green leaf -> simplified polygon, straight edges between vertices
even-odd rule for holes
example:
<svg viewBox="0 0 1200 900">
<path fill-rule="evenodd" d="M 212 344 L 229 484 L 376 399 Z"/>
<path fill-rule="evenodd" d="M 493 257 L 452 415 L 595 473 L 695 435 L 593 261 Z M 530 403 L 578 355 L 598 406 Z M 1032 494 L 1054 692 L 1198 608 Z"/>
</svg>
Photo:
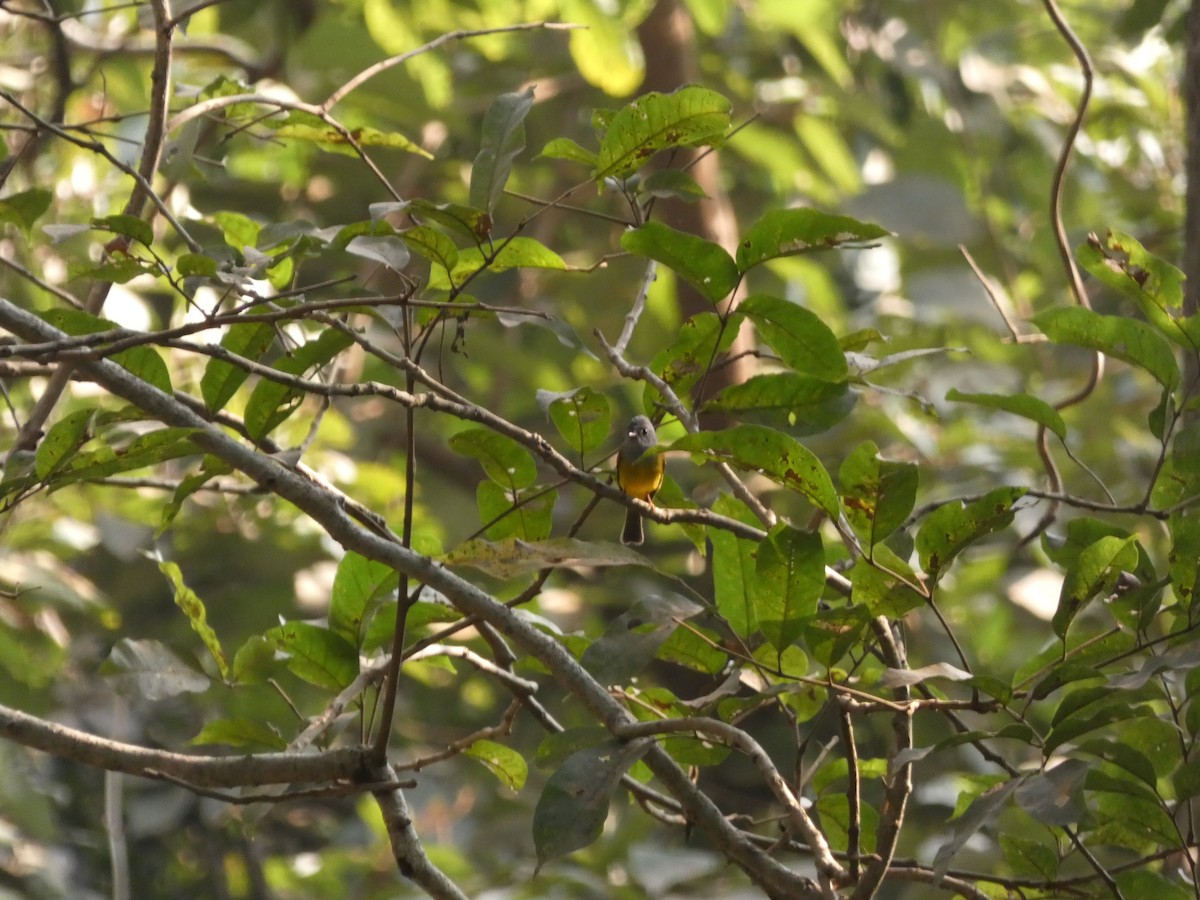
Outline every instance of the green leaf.
<svg viewBox="0 0 1200 900">
<path fill-rule="evenodd" d="M 218 270 L 217 261 L 212 257 L 205 254 L 189 252 L 182 254 L 176 259 L 175 268 L 176 274 L 181 277 L 190 277 L 195 276 L 212 277 L 216 275 Z"/>
<path fill-rule="evenodd" d="M 93 452 L 76 455 L 67 467 L 56 472 L 53 479 L 53 485 L 56 490 L 69 484 L 106 478 L 118 474 L 156 465 L 171 460 L 196 454 L 199 450 L 191 439 L 196 430 L 189 428 L 162 428 L 136 437 L 123 447 L 114 451 L 112 447 L 105 445 Z"/>
<path fill-rule="evenodd" d="M 919 476 L 917 467 L 910 463 L 887 460 L 880 457 L 877 446 L 870 440 L 859 445 L 843 462 L 839 470 L 839 480 L 842 491 L 842 501 L 848 521 L 868 551 L 884 540 L 903 524 L 915 505 Z"/>
<path fill-rule="evenodd" d="M 212 685 L 210 679 L 183 660 L 162 642 L 154 640 L 140 640 L 124 638 L 115 645 L 100 670 L 103 674 L 115 676 L 126 685 L 130 694 L 151 701 L 158 701 L 188 693 L 202 693 Z"/>
<path fill-rule="evenodd" d="M 768 295 L 754 295 L 743 300 L 738 307 L 741 313 L 755 322 L 761 336 L 776 352 L 785 364 L 798 372 L 831 382 L 843 382 L 848 376 L 848 366 L 838 339 L 820 317 L 794 302 Z"/>
<path fill-rule="evenodd" d="M 757 425 L 741 425 L 726 430 L 685 435 L 670 446 L 670 450 L 687 451 L 715 461 L 726 462 L 736 467 L 757 472 L 789 489 L 797 491 L 808 497 L 813 504 L 827 513 L 836 521 L 840 515 L 840 505 L 830 477 L 816 456 L 794 439 L 780 432 Z"/>
<path fill-rule="evenodd" d="M 174 393 L 166 363 L 156 348 L 149 346 L 139 346 L 130 348 L 113 355 L 112 359 L 136 377 L 168 395 Z"/>
<path fill-rule="evenodd" d="M 355 646 L 361 646 L 362 626 L 370 604 L 394 598 L 398 583 L 398 575 L 390 566 L 370 560 L 354 552 L 347 552 L 339 562 L 332 587 L 329 612 L 329 628 Z"/>
<path fill-rule="evenodd" d="M 930 514 L 916 536 L 915 543 L 923 567 L 930 578 L 936 581 L 957 555 L 979 539 L 1010 524 L 1013 517 L 1013 506 L 1027 491 L 1021 487 L 1001 487 L 991 491 L 978 500 L 964 505 L 959 501 L 948 502 Z"/>
<path fill-rule="evenodd" d="M 505 785 L 514 791 L 519 791 L 524 787 L 528 772 L 528 767 L 523 757 L 516 751 L 502 744 L 486 739 L 479 739 L 466 748 L 464 755 L 479 761 Z"/>
<path fill-rule="evenodd" d="M 1055 343 L 1075 345 L 1102 352 L 1145 370 L 1167 389 L 1174 389 L 1180 381 L 1180 371 L 1170 345 L 1159 332 L 1144 322 L 1123 316 L 1102 315 L 1081 307 L 1056 307 L 1044 311 L 1033 317 L 1033 323 Z"/>
<path fill-rule="evenodd" d="M 833 248 L 843 244 L 869 242 L 890 235 L 886 229 L 845 216 L 825 213 L 811 208 L 794 208 L 770 211 L 761 218 L 744 234 L 739 242 L 736 258 L 738 268 L 743 274 L 754 266 L 771 259 Z"/>
<path fill-rule="evenodd" d="M 533 818 L 533 834 L 539 866 L 550 860 L 590 845 L 599 837 L 607 816 L 611 799 L 622 776 L 646 751 L 649 745 L 643 742 L 622 743 L 611 741 L 574 752 L 549 778 L 538 801 Z"/>
<path fill-rule="evenodd" d="M 507 240 L 499 245 L 499 249 L 487 253 L 477 248 L 460 249 L 454 268 L 448 271 L 440 266 L 434 266 L 430 274 L 429 287 L 438 290 L 447 290 L 452 287 L 462 287 L 476 272 L 485 269 L 496 274 L 514 268 L 535 268 L 564 271 L 567 266 L 559 255 L 544 245 L 532 238 L 518 236 Z"/>
<path fill-rule="evenodd" d="M 804 532 L 781 523 L 772 529 L 757 551 L 756 572 L 759 589 L 756 593 L 757 606 L 756 617 L 763 633 L 778 651 L 787 647 L 802 633 L 806 619 L 815 614 L 818 600 L 825 586 L 825 555 L 820 536 L 817 532 Z"/>
<path fill-rule="evenodd" d="M 1087 602 L 1106 590 L 1110 592 L 1120 571 L 1133 571 L 1138 565 L 1137 537 L 1131 535 L 1125 538 L 1110 536 L 1103 537 L 1082 552 L 1074 566 L 1067 571 L 1061 591 L 1058 607 L 1053 618 L 1053 629 L 1060 638 L 1065 638 L 1066 632 L 1074 618 Z"/>
<path fill-rule="evenodd" d="M 651 594 L 640 598 L 627 610 L 610 622 L 604 634 L 593 642 L 583 653 L 579 661 L 596 680 L 605 685 L 623 685 L 634 679 L 655 659 L 661 645 L 677 629 L 679 622 L 697 615 L 703 608 L 680 596 Z"/>
<path fill-rule="evenodd" d="M 946 400 L 967 403 L 1008 412 L 1029 419 L 1038 424 L 1043 426 L 1062 440 L 1066 441 L 1066 425 L 1060 414 L 1051 405 L 1040 399 L 1026 394 L 1004 395 L 980 393 L 965 393 L 952 388 L 946 395 Z"/>
<path fill-rule="evenodd" d="M 612 430 L 612 414 L 611 403 L 606 395 L 585 386 L 568 392 L 556 393 L 541 390 L 537 392 L 538 403 L 546 410 L 559 433 L 580 456 L 593 452 L 606 442 Z"/>
<path fill-rule="evenodd" d="M 400 233 L 400 237 L 411 250 L 419 254 L 434 264 L 448 270 L 453 270 L 458 261 L 458 248 L 448 236 L 430 226 L 417 225 Z"/>
<path fill-rule="evenodd" d="M 525 92 L 500 94 L 493 102 L 484 117 L 481 136 L 481 146 L 472 166 L 469 191 L 469 204 L 492 213 L 510 175 L 513 160 L 525 147 L 524 121 L 533 103 L 534 89 L 530 86 Z"/>
<path fill-rule="evenodd" d="M 488 477 L 501 486 L 513 491 L 530 486 L 536 479 L 536 465 L 530 451 L 510 438 L 488 429 L 480 428 L 469 428 L 450 437 L 449 444 L 454 451 L 479 461 Z"/>
<path fill-rule="evenodd" d="M 1185 348 L 1194 350 L 1200 348 L 1200 320 L 1194 316 L 1185 316 L 1183 306 L 1183 274 L 1177 267 L 1150 253 L 1133 236 L 1111 229 L 1103 242 L 1091 235 L 1088 242 L 1079 248 L 1077 255 L 1080 265 L 1097 279 L 1135 301 L 1149 322 L 1164 336 Z"/>
<path fill-rule="evenodd" d="M 83 409 L 70 414 L 54 424 L 37 447 L 35 459 L 35 471 L 39 479 L 47 479 L 53 472 L 69 463 L 82 446 L 92 438 L 92 425 L 97 411 L 93 409 Z"/>
<path fill-rule="evenodd" d="M 481 522 L 488 524 L 485 533 L 488 540 L 493 542 L 513 538 L 523 541 L 540 541 L 549 538 L 553 528 L 553 510 L 558 497 L 558 491 L 537 485 L 514 493 L 494 481 L 481 481 L 477 486 L 477 501 Z"/>
<path fill-rule="evenodd" d="M 1114 879 L 1123 896 L 1127 898 L 1154 898 L 1154 900 L 1194 900 L 1194 892 L 1158 873 L 1145 869 L 1129 869 L 1115 875 Z"/>
<path fill-rule="evenodd" d="M 259 381 L 247 402 L 244 419 L 248 433 L 255 439 L 263 438 L 291 415 L 307 395 L 305 390 L 264 378 Z M 301 376 L 328 363 L 352 343 L 352 338 L 340 330 L 328 328 L 316 338 L 293 350 L 290 355 L 284 357 L 273 367 L 279 372 L 288 375 Z"/>
<path fill-rule="evenodd" d="M 620 245 L 629 252 L 656 260 L 671 268 L 714 303 L 729 295 L 736 286 L 740 277 L 733 260 L 725 250 L 717 244 L 695 235 L 680 231 L 652 220 L 639 228 L 623 232 Z"/>
<path fill-rule="evenodd" d="M 72 261 L 68 263 L 68 280 L 88 279 L 117 284 L 122 284 L 146 274 L 155 275 L 159 274 L 156 264 L 138 259 L 122 257 L 96 264 L 96 263 Z"/>
<path fill-rule="evenodd" d="M 638 98 L 613 116 L 603 137 L 593 175 L 598 182 L 608 178 L 621 179 L 637 170 L 658 151 L 671 147 L 687 147 L 718 143 L 729 126 L 730 105 L 727 99 L 716 92 L 695 86 L 688 86 L 669 94 L 650 92 Z"/>
<path fill-rule="evenodd" d="M 190 742 L 195 745 L 221 745 L 267 751 L 284 751 L 288 743 L 276 730 L 259 720 L 242 717 L 218 719 L 208 722 Z"/>
<path fill-rule="evenodd" d="M 734 633 L 744 639 L 749 637 L 759 629 L 758 612 L 760 606 L 759 595 L 766 590 L 759 585 L 756 569 L 757 542 L 741 538 L 723 529 L 713 528 L 708 530 L 712 547 L 712 572 L 714 600 L 717 610 Z M 713 507 L 713 512 L 753 525 L 756 520 L 742 502 L 727 494 L 721 494 Z"/>
<path fill-rule="evenodd" d="M 269 630 L 266 634 L 279 651 L 287 655 L 289 669 L 294 675 L 315 686 L 334 691 L 340 691 L 351 683 L 359 674 L 359 657 L 356 649 L 349 641 L 328 629 L 304 622 L 288 622 Z"/>
<path fill-rule="evenodd" d="M 682 169 L 662 169 L 648 175 L 641 184 L 642 191 L 656 198 L 680 200 L 686 202 L 708 199 L 708 195 L 692 175 Z"/>
<path fill-rule="evenodd" d="M 228 680 L 229 668 L 225 655 L 215 631 L 208 625 L 206 607 L 198 595 L 184 583 L 181 570 L 175 562 L 163 561 L 158 564 L 160 571 L 167 579 L 174 591 L 174 602 L 186 616 L 193 630 L 208 650 L 218 668 L 223 679 Z"/>
<path fill-rule="evenodd" d="M 235 653 L 231 670 L 233 681 L 238 684 L 264 684 L 274 672 L 276 668 L 274 643 L 262 635 L 251 635 Z"/>
<path fill-rule="evenodd" d="M 651 363 L 651 369 L 679 394 L 687 394 L 707 371 L 710 364 L 731 346 L 738 333 L 742 319 L 738 313 L 726 320 L 714 313 L 705 312 L 696 315 L 685 321 L 676 334 L 673 342 L 655 355 Z M 646 408 L 652 408 L 658 392 L 648 385 Z"/>
<path fill-rule="evenodd" d="M 997 837 L 1006 862 L 1018 873 L 1044 879 L 1051 879 L 1057 876 L 1059 869 L 1059 857 L 1054 847 L 1011 832 L 1001 832 Z"/>
<path fill-rule="evenodd" d="M 864 559 L 856 564 L 851 572 L 852 593 L 851 598 L 854 603 L 869 611 L 873 615 L 899 619 L 911 610 L 922 606 L 925 602 L 925 597 L 895 575 L 884 571 Z"/>
<path fill-rule="evenodd" d="M 120 214 L 91 219 L 94 228 L 111 231 L 116 234 L 130 238 L 148 247 L 153 243 L 153 231 L 149 223 L 136 216 Z"/>
<path fill-rule="evenodd" d="M 491 217 L 483 210 L 470 206 L 448 202 L 437 203 L 421 198 L 397 203 L 379 203 L 371 205 L 370 210 L 373 217 L 391 212 L 405 212 L 419 221 L 424 220 L 431 221 L 449 230 L 463 235 L 474 241 L 484 240 L 491 232 Z"/>
<path fill-rule="evenodd" d="M 580 163 L 590 168 L 594 168 L 597 158 L 596 153 L 583 147 L 570 138 L 561 137 L 550 140 L 543 148 L 539 155 L 546 158 L 563 159 Z"/>
<path fill-rule="evenodd" d="M 29 238 L 35 223 L 48 209 L 53 197 L 52 191 L 41 188 L 33 188 L 12 194 L 0 200 L 0 225 L 7 223 L 17 225 Z"/>
<path fill-rule="evenodd" d="M 201 394 L 209 411 L 216 412 L 222 409 L 249 375 L 248 371 L 239 366 L 219 358 L 212 358 L 207 362 L 200 384 Z M 234 354 L 258 362 L 275 340 L 276 331 L 269 323 L 233 323 L 221 339 L 220 346 Z"/>
<path fill-rule="evenodd" d="M 845 419 L 856 405 L 857 397 L 846 382 L 833 382 L 794 372 L 778 372 L 753 376 L 744 382 L 727 387 L 704 406 L 705 411 L 720 411 L 741 419 L 798 434 L 822 433 Z"/>
<path fill-rule="evenodd" d="M 258 237 L 261 230 L 261 226 L 244 214 L 232 211 L 218 211 L 212 215 L 212 222 L 222 233 L 227 245 L 242 253 L 247 247 L 254 247 L 257 243 Z"/>
<path fill-rule="evenodd" d="M 368 126 L 361 126 L 348 129 L 345 135 L 334 127 L 304 113 L 293 111 L 286 122 L 274 128 L 273 137 L 285 140 L 290 139 L 312 143 L 326 151 L 344 155 L 357 156 L 353 143 L 361 147 L 379 147 L 402 150 L 433 160 L 432 155 L 406 136 L 397 132 L 384 132 Z M 273 123 L 269 119 L 262 124 L 273 128 Z"/>
<path fill-rule="evenodd" d="M 723 671 L 728 664 L 729 656 L 720 649 L 721 643 L 720 636 L 693 624 L 688 628 L 679 628 L 674 630 L 659 648 L 658 659 L 670 662 L 711 675 L 715 675 Z"/>
</svg>

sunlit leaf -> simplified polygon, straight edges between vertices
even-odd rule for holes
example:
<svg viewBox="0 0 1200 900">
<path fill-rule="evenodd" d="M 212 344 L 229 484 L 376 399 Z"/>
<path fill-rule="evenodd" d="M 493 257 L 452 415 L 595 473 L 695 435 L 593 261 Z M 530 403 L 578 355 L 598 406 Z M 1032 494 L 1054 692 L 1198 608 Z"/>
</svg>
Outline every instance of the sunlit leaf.
<svg viewBox="0 0 1200 900">
<path fill-rule="evenodd" d="M 794 208 L 770 211 L 757 221 L 740 239 L 736 257 L 738 268 L 743 273 L 754 266 L 773 258 L 830 249 L 848 243 L 860 244 L 876 240 L 891 234 L 886 229 L 845 216 L 832 214 L 809 208 Z"/>
<path fill-rule="evenodd" d="M 357 677 L 359 669 L 359 658 L 355 647 L 344 638 L 326 628 L 304 622 L 287 622 L 268 631 L 267 636 L 281 653 L 286 654 L 288 667 L 294 675 L 315 686 L 339 692 Z"/>
<path fill-rule="evenodd" d="M 208 650 L 219 670 L 222 678 L 227 679 L 229 674 L 229 667 L 218 637 L 207 621 L 207 610 L 205 604 L 195 592 L 185 584 L 181 570 L 175 562 L 163 561 L 158 564 L 160 572 L 166 577 L 174 592 L 174 602 L 185 615 L 194 631 Z"/>
<path fill-rule="evenodd" d="M 654 154 L 669 147 L 690 146 L 719 142 L 729 126 L 730 105 L 728 100 L 717 92 L 690 85 L 670 94 L 646 93 L 619 111 L 612 119 L 603 137 L 593 176 L 599 181 L 608 178 L 622 178 L 637 170 Z"/>
<path fill-rule="evenodd" d="M 1034 324 L 1056 343 L 1075 345 L 1102 352 L 1147 371 L 1166 388 L 1173 389 L 1178 385 L 1180 378 L 1179 367 L 1169 344 L 1162 334 L 1144 322 L 1124 316 L 1102 315 L 1081 307 L 1055 307 L 1041 312 L 1033 318 Z"/>
</svg>

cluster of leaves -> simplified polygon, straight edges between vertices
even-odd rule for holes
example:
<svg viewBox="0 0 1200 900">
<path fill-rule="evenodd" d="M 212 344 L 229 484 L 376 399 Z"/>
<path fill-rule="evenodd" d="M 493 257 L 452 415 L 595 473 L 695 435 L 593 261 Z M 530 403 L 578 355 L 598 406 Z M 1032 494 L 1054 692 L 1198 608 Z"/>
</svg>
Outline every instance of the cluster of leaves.
<svg viewBox="0 0 1200 900">
<path fill-rule="evenodd" d="M 392 762 L 432 780 L 465 758 L 534 807 L 528 831 L 537 865 L 607 841 L 602 826 L 612 814 L 643 835 L 655 817 L 686 820 L 692 794 L 664 799 L 647 756 L 652 744 L 697 776 L 694 792 L 709 803 L 737 784 L 746 801 L 717 806 L 756 819 L 740 829 L 749 843 L 811 860 L 826 892 L 894 875 L 981 890 L 1086 891 L 1131 897 L 1193 895 L 1161 860 L 1192 858 L 1200 663 L 1193 638 L 1200 544 L 1193 499 L 1200 491 L 1194 397 L 1179 363 L 1200 350 L 1200 327 L 1183 306 L 1182 273 L 1127 234 L 1113 229 L 1077 248 L 1083 270 L 1125 304 L 1106 311 L 1052 304 L 1027 319 L 1046 340 L 1009 346 L 991 332 L 966 336 L 977 355 L 996 362 L 1011 390 L 963 390 L 945 353 L 953 344 L 880 317 L 856 328 L 798 301 L 789 277 L 815 281 L 821 262 L 906 245 L 885 227 L 805 205 L 752 211 L 732 250 L 654 219 L 659 201 L 703 202 L 705 191 L 684 167 L 646 168 L 699 147 L 746 153 L 754 133 L 734 135 L 729 99 L 695 85 L 593 113 L 595 145 L 557 134 L 528 162 L 525 131 L 538 119 L 531 90 L 499 95 L 482 118 L 469 182 L 431 196 L 381 200 L 329 225 L 215 208 L 161 228 L 131 213 L 69 216 L 42 186 L 7 192 L 0 216 L 29 255 L 64 259 L 69 286 L 128 284 L 160 321 L 136 326 L 70 305 L 36 272 L 0 317 L 19 340 L 0 346 L 0 358 L 86 371 L 103 389 L 69 392 L 33 452 L 9 455 L 0 489 L 18 563 L 67 546 L 48 521 L 84 521 L 116 547 L 115 529 L 96 510 L 146 526 L 133 543 L 164 548 L 149 564 L 181 615 L 140 619 L 130 596 L 92 607 L 55 564 L 22 568 L 6 606 L 57 616 L 113 645 L 104 663 L 70 656 L 34 613 L 4 624 L 1 661 L 24 691 L 91 665 L 155 717 L 171 712 L 151 736 L 247 753 L 302 749 L 295 711 L 330 726 L 349 707 L 355 737 L 322 731 L 321 744 L 368 742 L 391 716 L 377 666 L 399 631 L 405 640 Z M 307 519 L 244 480 L 214 430 L 267 459 L 318 468 L 317 490 L 372 534 L 388 533 L 381 512 L 421 560 L 522 606 L 516 629 L 550 637 L 579 664 L 570 674 L 516 638 L 519 652 L 444 596 L 364 550 L 335 553 L 318 616 L 290 600 L 294 558 L 332 555 L 311 524 L 346 545 L 331 516 Z M 192 101 L 221 120 L 177 111 L 176 157 L 225 141 L 266 142 L 278 156 L 331 151 L 355 172 L 379 171 L 372 153 L 427 157 L 400 129 L 341 124 L 324 109 L 283 100 L 266 116 L 252 87 L 218 77 Z M 590 497 L 618 498 L 602 477 L 620 419 L 613 369 L 641 381 L 640 407 L 660 420 L 671 467 L 646 556 L 597 537 Z M 1054 392 L 1025 377 L 1032 352 L 1070 374 L 1101 354 L 1115 362 L 1084 405 L 1130 404 L 1141 470 L 1113 493 L 1103 486 L 1114 454 L 1084 454 L 1101 486 L 1043 491 L 1036 443 L 1055 437 L 1068 456 L 1113 426 L 1056 406 Z M 899 414 L 878 412 L 920 379 L 955 381 L 932 402 L 980 428 L 1018 434 L 1023 450 L 963 477 L 948 457 L 896 453 Z M 619 307 L 586 315 L 533 297 L 605 277 L 562 233 L 538 226 L 593 186 L 596 212 L 616 207 L 624 224 Z M 1014 629 L 993 585 L 1031 569 L 1061 577 L 1053 611 L 1010 649 Z M 508 189 L 525 171 L 562 166 L 572 186 L 511 225 Z M 530 696 L 576 691 L 574 679 L 605 687 L 631 719 L 625 724 L 567 705 L 557 720 Z M 552 615 L 554 592 L 617 604 L 620 613 L 574 630 Z M 636 339 L 599 349 L 580 325 L 613 326 L 632 307 Z M 713 305 L 679 322 L 663 312 L 681 281 Z M 409 431 L 401 453 L 372 456 L 380 413 Z M 1035 543 L 1022 542 L 1037 502 L 1061 503 L 1058 522 Z M 19 372 L 6 396 L 18 424 L 39 397 Z M 950 816 L 912 794 L 912 780 L 954 790 Z M 744 380 L 719 379 L 753 333 L 755 366 Z M 482 801 L 488 782 L 472 781 L 477 816 L 510 814 L 505 801 Z M 95 362 L 109 360 L 146 390 L 123 393 Z M 468 472 L 476 506 L 444 500 Z M 709 835 L 759 885 L 769 876 Z M 618 792 L 638 799 L 649 815 L 609 805 Z M 526 714 L 545 730 L 536 740 L 513 729 Z M 807 51 L 835 67 L 821 40 L 809 32 Z M 783 811 L 788 834 L 760 825 Z M 542 390 L 503 392 L 543 376 Z M 739 759 L 756 766 L 751 790 Z M 708 578 L 684 574 L 699 559 Z"/>
</svg>

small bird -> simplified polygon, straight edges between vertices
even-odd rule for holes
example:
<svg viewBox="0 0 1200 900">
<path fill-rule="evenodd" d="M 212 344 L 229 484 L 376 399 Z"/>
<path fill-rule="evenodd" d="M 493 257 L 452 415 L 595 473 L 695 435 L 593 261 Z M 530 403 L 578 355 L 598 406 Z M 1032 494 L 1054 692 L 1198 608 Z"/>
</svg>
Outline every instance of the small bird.
<svg viewBox="0 0 1200 900">
<path fill-rule="evenodd" d="M 657 443 L 656 432 L 652 423 L 645 415 L 638 415 L 630 421 L 626 437 L 618 450 L 616 481 L 621 490 L 629 496 L 651 503 L 654 495 L 662 485 L 665 467 L 665 457 L 661 454 L 646 455 Z M 640 545 L 644 539 L 642 516 L 634 509 L 628 507 L 621 539 L 622 543 L 629 545 Z"/>
</svg>

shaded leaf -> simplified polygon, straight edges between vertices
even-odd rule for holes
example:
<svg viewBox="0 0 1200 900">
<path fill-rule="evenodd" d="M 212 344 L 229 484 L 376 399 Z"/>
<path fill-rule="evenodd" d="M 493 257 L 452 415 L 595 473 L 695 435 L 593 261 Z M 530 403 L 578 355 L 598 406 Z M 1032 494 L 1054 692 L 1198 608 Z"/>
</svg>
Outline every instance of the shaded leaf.
<svg viewBox="0 0 1200 900">
<path fill-rule="evenodd" d="M 48 210 L 53 196 L 52 192 L 43 188 L 33 188 L 12 194 L 0 200 L 0 225 L 5 223 L 14 224 L 30 237 L 34 223 Z"/>
<path fill-rule="evenodd" d="M 604 444 L 612 430 L 612 414 L 611 403 L 607 396 L 586 386 L 575 390 L 559 393 L 541 390 L 537 392 L 538 404 L 546 410 L 559 433 L 580 456 L 594 451 Z"/>
<path fill-rule="evenodd" d="M 119 676 L 118 680 L 127 683 L 129 693 L 153 701 L 161 700 L 187 693 L 201 693 L 211 686 L 210 679 L 183 660 L 162 642 L 154 640 L 139 640 L 124 638 L 115 645 L 100 670 L 104 674 Z"/>
<path fill-rule="evenodd" d="M 513 160 L 525 147 L 524 121 L 533 103 L 534 87 L 529 87 L 526 91 L 501 94 L 493 101 L 484 117 L 481 133 L 481 147 L 472 165 L 469 190 L 469 204 L 492 213 L 510 175 Z"/>
<path fill-rule="evenodd" d="M 533 817 L 533 834 L 539 866 L 547 861 L 590 845 L 600 835 L 614 791 L 625 771 L 645 753 L 650 744 L 643 742 L 621 743 L 610 741 L 577 751 L 568 757 L 559 769 L 550 776 L 539 798 Z"/>
<path fill-rule="evenodd" d="M 680 231 L 658 222 L 651 221 L 636 229 L 625 231 L 621 237 L 621 246 L 629 252 L 656 260 L 671 268 L 714 303 L 726 297 L 736 286 L 740 276 L 733 260 L 725 250 L 717 244 L 695 235 Z"/>
<path fill-rule="evenodd" d="M 720 431 L 689 434 L 674 442 L 669 449 L 694 453 L 716 461 L 726 462 L 736 467 L 758 472 L 786 487 L 804 494 L 815 505 L 836 520 L 840 513 L 839 501 L 830 477 L 814 454 L 794 439 L 780 432 L 757 425 L 743 425 Z"/>
<path fill-rule="evenodd" d="M 798 434 L 812 434 L 824 431 L 844 420 L 856 405 L 856 395 L 845 382 L 833 382 L 794 372 L 778 372 L 753 376 L 744 382 L 728 386 L 704 406 L 705 411 L 721 411 L 741 419 Z"/>
<path fill-rule="evenodd" d="M 1015 779 L 994 787 L 974 799 L 964 814 L 956 820 L 951 838 L 939 848 L 934 858 L 933 865 L 935 876 L 939 879 L 945 875 L 955 854 L 982 828 L 992 824 L 1003 811 L 1013 793 L 1021 784 L 1021 779 Z"/>
<path fill-rule="evenodd" d="M 214 412 L 221 410 L 249 375 L 247 370 L 228 361 L 214 357 L 207 362 L 200 384 L 201 394 L 209 411 Z M 237 355 L 258 362 L 275 340 L 276 331 L 267 323 L 234 323 L 227 330 L 220 342 L 220 346 Z"/>
<path fill-rule="evenodd" d="M 446 566 L 465 566 L 474 568 L 501 579 L 511 578 L 548 568 L 580 566 L 599 567 L 630 565 L 647 566 L 649 562 L 642 555 L 620 544 L 605 542 L 588 542 L 565 538 L 533 542 L 511 539 L 495 542 L 478 539 L 468 541 L 440 558 Z"/>
<path fill-rule="evenodd" d="M 806 619 L 815 614 L 818 600 L 825 586 L 825 555 L 820 535 L 815 532 L 805 532 L 781 523 L 773 528 L 757 550 L 756 575 L 760 590 L 756 592 L 758 624 L 763 633 L 776 649 L 780 650 L 789 645 L 802 633 Z"/>
<path fill-rule="evenodd" d="M 217 719 L 206 723 L 199 733 L 190 742 L 195 745 L 223 745 L 269 751 L 284 751 L 288 742 L 275 730 L 262 721 L 242 717 Z"/>
<path fill-rule="evenodd" d="M 247 402 L 243 420 L 251 437 L 263 438 L 291 415 L 307 395 L 303 389 L 263 378 L 259 381 Z M 285 375 L 300 376 L 327 364 L 353 342 L 351 337 L 340 330 L 330 328 L 321 332 L 319 336 L 295 349 L 276 363 L 274 369 Z"/>
<path fill-rule="evenodd" d="M 498 484 L 511 490 L 529 487 L 537 477 L 536 465 L 530 452 L 511 438 L 489 429 L 479 428 L 470 428 L 457 433 L 450 438 L 449 445 L 454 451 L 479 461 L 488 477 Z"/>
<path fill-rule="evenodd" d="M 564 159 L 580 163 L 591 168 L 595 166 L 597 158 L 596 153 L 585 148 L 570 138 L 560 137 L 551 140 L 544 146 L 539 155 L 547 158 Z"/>
<path fill-rule="evenodd" d="M 845 381 L 848 375 L 846 359 L 838 339 L 819 316 L 796 303 L 777 297 L 759 294 L 747 298 L 739 304 L 739 311 L 756 323 L 761 336 L 779 355 L 784 363 L 798 372 L 831 382 Z"/>
<path fill-rule="evenodd" d="M 1138 564 L 1136 536 L 1123 537 L 1109 536 L 1101 538 L 1082 552 L 1075 564 L 1067 571 L 1060 595 L 1059 604 L 1052 621 L 1055 633 L 1061 638 L 1065 637 L 1069 625 L 1086 603 L 1104 591 L 1111 591 L 1120 572 L 1133 570 Z"/>
</svg>

